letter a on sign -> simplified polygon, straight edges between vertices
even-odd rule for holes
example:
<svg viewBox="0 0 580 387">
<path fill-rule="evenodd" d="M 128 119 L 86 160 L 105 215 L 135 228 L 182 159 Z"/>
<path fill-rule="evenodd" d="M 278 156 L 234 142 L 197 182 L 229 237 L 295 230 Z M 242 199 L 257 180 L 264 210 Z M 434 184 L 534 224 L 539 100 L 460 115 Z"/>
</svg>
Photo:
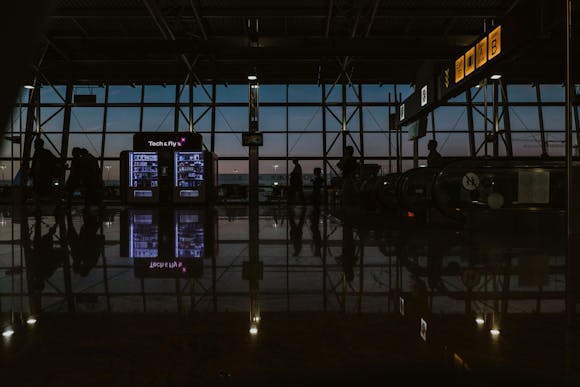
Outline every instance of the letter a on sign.
<svg viewBox="0 0 580 387">
<path fill-rule="evenodd" d="M 484 65 L 487 61 L 487 37 L 484 37 L 482 40 L 477 43 L 476 48 L 476 68 L 479 68 Z"/>
<path fill-rule="evenodd" d="M 499 26 L 491 32 L 488 36 L 488 60 L 492 59 L 501 53 L 501 26 Z"/>
</svg>

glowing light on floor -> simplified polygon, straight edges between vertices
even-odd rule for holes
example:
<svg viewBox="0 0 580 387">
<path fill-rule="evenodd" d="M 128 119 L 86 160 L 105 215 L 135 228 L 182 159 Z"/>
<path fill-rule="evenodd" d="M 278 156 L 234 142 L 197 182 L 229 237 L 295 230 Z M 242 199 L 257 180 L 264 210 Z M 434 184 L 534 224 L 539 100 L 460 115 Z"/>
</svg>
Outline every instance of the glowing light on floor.
<svg viewBox="0 0 580 387">
<path fill-rule="evenodd" d="M 14 333 L 14 331 L 10 328 L 8 328 L 3 331 L 2 336 L 7 338 L 11 337 Z"/>
<path fill-rule="evenodd" d="M 28 325 L 32 325 L 36 324 L 37 320 L 33 317 L 31 317 L 27 319 L 26 322 Z"/>
<path fill-rule="evenodd" d="M 483 318 L 479 317 L 480 318 L 476 318 L 475 321 L 478 324 L 476 325 L 480 325 L 480 326 L 484 324 L 485 322 L 485 320 Z"/>
<path fill-rule="evenodd" d="M 500 331 L 497 329 L 491 329 L 490 332 L 491 335 L 495 337 L 496 337 L 500 335 Z"/>
<path fill-rule="evenodd" d="M 258 334 L 258 328 L 255 326 L 251 326 L 249 330 L 249 333 L 254 336 Z"/>
</svg>

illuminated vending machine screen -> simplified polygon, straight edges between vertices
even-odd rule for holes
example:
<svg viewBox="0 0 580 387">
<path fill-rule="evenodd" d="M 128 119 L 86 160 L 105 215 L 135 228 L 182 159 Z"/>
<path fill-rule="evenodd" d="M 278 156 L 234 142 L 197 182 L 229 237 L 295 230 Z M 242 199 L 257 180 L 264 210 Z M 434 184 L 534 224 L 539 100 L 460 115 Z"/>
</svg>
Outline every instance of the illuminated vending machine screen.
<svg viewBox="0 0 580 387">
<path fill-rule="evenodd" d="M 200 190 L 202 189 L 204 180 L 204 163 L 203 152 L 174 152 L 175 164 L 175 187 L 179 188 L 179 195 L 183 198 L 195 198 L 200 196 Z"/>
<path fill-rule="evenodd" d="M 158 178 L 159 161 L 157 152 L 129 152 L 129 187 L 134 188 L 134 197 L 153 197 L 153 188 L 157 188 L 159 183 Z"/>
<path fill-rule="evenodd" d="M 175 258 L 202 258 L 204 253 L 204 226 L 198 214 L 191 211 L 178 211 L 176 214 L 175 229 Z"/>
<path fill-rule="evenodd" d="M 133 258 L 156 258 L 159 254 L 159 232 L 157 222 L 155 221 L 152 213 L 135 212 L 130 215 L 129 230 L 129 256 Z"/>
</svg>

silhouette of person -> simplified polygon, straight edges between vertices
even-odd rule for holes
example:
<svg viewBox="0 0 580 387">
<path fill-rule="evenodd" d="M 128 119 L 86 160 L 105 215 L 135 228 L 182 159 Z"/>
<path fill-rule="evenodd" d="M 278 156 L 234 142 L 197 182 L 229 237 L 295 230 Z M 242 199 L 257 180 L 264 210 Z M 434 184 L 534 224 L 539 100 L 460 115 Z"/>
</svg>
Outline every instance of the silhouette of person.
<svg viewBox="0 0 580 387">
<path fill-rule="evenodd" d="M 54 238 L 57 228 L 57 224 L 52 225 L 46 234 L 42 235 L 42 219 L 40 215 L 35 216 L 34 235 L 30 257 L 27 263 L 31 273 L 31 283 L 33 290 L 40 292 L 44 289 L 45 281 L 51 277 L 57 269 L 64 261 L 66 252 L 61 249 L 58 250 L 54 248 Z"/>
<path fill-rule="evenodd" d="M 298 158 L 294 158 L 292 161 L 295 166 L 290 174 L 289 195 L 289 202 L 294 203 L 300 203 L 304 201 L 303 187 L 302 176 L 302 168 L 300 164 Z"/>
<path fill-rule="evenodd" d="M 355 203 L 356 194 L 355 193 L 354 180 L 356 172 L 359 170 L 359 164 L 352 154 L 354 154 L 354 150 L 353 146 L 346 146 L 343 157 L 337 164 L 342 173 L 342 203 L 345 205 L 351 205 Z"/>
<path fill-rule="evenodd" d="M 72 267 L 74 272 L 79 273 L 82 277 L 86 277 L 92 268 L 96 265 L 104 247 L 105 239 L 103 235 L 97 234 L 102 224 L 102 219 L 97 215 L 85 212 L 83 215 L 83 223 L 78 233 L 77 233 L 72 220 L 72 216 L 69 211 L 67 214 L 67 225 L 68 231 L 67 236 L 67 240 L 71 257 L 73 262 Z"/>
<path fill-rule="evenodd" d="M 430 167 L 439 167 L 441 166 L 443 161 L 442 156 L 436 149 L 438 144 L 436 140 L 433 139 L 428 142 L 428 148 L 429 152 L 427 156 L 427 166 Z"/>
<path fill-rule="evenodd" d="M 72 201 L 73 194 L 76 190 L 81 188 L 81 183 L 83 172 L 81 149 L 78 147 L 74 147 L 72 150 L 72 155 L 73 157 L 70 166 L 70 170 L 68 178 L 65 185 L 66 196 L 66 200 L 69 205 Z"/>
<path fill-rule="evenodd" d="M 292 243 L 293 247 L 293 256 L 299 256 L 302 248 L 302 244 L 303 228 L 305 221 L 305 213 L 306 209 L 302 206 L 299 211 L 300 211 L 298 220 L 296 219 L 295 208 L 291 207 L 288 208 L 288 216 L 290 227 L 290 239 Z"/>
<path fill-rule="evenodd" d="M 342 265 L 343 273 L 347 282 L 351 282 L 354 278 L 354 266 L 357 260 L 355 254 L 355 248 L 353 234 L 353 230 L 352 225 L 348 222 L 343 222 L 342 253 L 336 258 Z"/>
<path fill-rule="evenodd" d="M 81 162 L 82 174 L 81 184 L 84 192 L 85 207 L 92 205 L 101 205 L 102 203 L 104 182 L 103 183 L 101 170 L 97 158 L 90 154 L 87 149 L 81 147 L 80 152 L 82 163 Z"/>
<path fill-rule="evenodd" d="M 44 140 L 38 137 L 34 141 L 34 146 L 35 150 L 32 158 L 31 169 L 31 174 L 33 185 L 33 190 L 34 194 L 40 197 L 49 195 L 52 191 L 52 183 L 54 178 L 57 177 L 59 160 L 54 154 L 44 147 Z"/>
<path fill-rule="evenodd" d="M 320 257 L 321 255 L 321 235 L 319 227 L 320 215 L 320 210 L 316 207 L 314 207 L 310 214 L 310 227 L 312 238 L 312 250 L 313 256 Z"/>
<path fill-rule="evenodd" d="M 311 199 L 312 203 L 315 207 L 319 206 L 322 200 L 321 192 L 323 184 L 323 180 L 321 176 L 321 168 L 317 167 L 313 170 L 314 176 L 311 181 L 312 183 L 312 192 Z"/>
</svg>

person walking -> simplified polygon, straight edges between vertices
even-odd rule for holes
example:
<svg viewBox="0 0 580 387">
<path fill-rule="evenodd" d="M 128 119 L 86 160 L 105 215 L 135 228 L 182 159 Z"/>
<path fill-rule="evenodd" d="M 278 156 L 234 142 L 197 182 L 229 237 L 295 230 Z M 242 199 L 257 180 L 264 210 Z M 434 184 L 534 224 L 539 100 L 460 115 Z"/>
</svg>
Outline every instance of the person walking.
<svg viewBox="0 0 580 387">
<path fill-rule="evenodd" d="M 304 202 L 304 198 L 302 176 L 302 168 L 297 157 L 292 160 L 294 167 L 290 175 L 289 200 L 290 203 L 300 203 Z"/>
</svg>

